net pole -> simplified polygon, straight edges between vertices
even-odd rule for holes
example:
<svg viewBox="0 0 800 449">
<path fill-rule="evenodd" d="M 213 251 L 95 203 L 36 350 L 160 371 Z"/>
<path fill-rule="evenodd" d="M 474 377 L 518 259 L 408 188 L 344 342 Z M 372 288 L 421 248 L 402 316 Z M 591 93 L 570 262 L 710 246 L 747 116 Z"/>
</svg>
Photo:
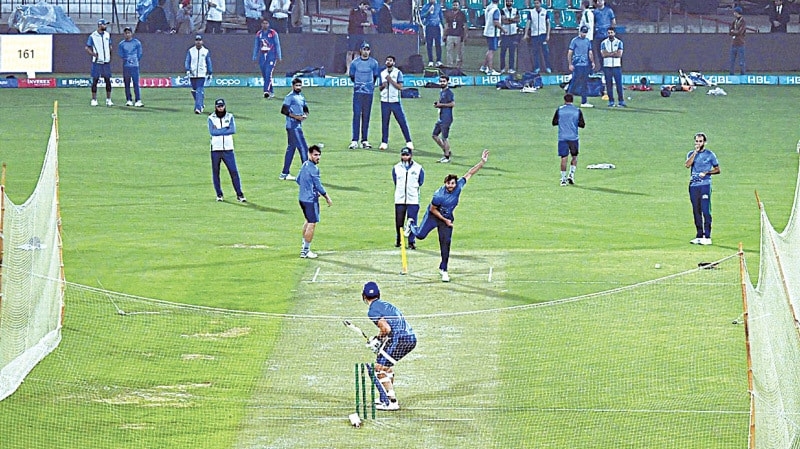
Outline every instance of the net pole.
<svg viewBox="0 0 800 449">
<path fill-rule="evenodd" d="M 755 449 L 755 401 L 754 392 L 751 350 L 749 332 L 749 324 L 748 320 L 749 316 L 747 298 L 746 270 L 744 256 L 741 241 L 739 244 L 740 274 L 743 309 L 743 315 L 745 338 L 746 353 L 748 388 L 750 395 L 750 406 L 749 429 L 748 449 Z"/>
<path fill-rule="evenodd" d="M 58 167 L 58 150 L 59 142 L 58 119 L 58 101 L 54 101 L 53 124 L 53 131 L 55 134 L 56 145 L 55 154 L 55 192 L 57 231 L 59 258 L 59 273 L 61 297 L 61 311 L 59 323 L 62 327 L 64 323 L 65 307 L 64 299 L 66 286 L 65 277 L 65 269 L 63 257 L 63 246 L 62 219 L 60 209 L 60 179 Z"/>
</svg>

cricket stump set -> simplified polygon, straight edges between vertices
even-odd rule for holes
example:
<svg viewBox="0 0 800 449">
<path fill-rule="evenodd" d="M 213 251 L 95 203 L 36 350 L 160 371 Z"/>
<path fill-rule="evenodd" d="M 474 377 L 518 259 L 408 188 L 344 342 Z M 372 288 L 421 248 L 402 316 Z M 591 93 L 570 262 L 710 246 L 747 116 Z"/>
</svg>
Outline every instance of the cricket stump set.
<svg viewBox="0 0 800 449">
<path fill-rule="evenodd" d="M 376 409 L 375 398 L 377 378 L 375 376 L 375 368 L 374 363 L 355 363 L 355 410 L 359 417 L 363 419 L 369 419 L 368 410 L 371 410 L 371 419 L 376 419 Z M 368 387 L 370 392 L 370 397 L 367 399 L 367 391 Z"/>
</svg>

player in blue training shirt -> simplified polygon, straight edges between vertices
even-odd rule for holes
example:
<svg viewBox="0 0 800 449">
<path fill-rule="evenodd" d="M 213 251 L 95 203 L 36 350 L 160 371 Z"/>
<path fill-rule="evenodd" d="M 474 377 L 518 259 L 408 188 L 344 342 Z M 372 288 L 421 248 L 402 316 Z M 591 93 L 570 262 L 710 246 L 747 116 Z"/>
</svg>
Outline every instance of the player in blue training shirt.
<svg viewBox="0 0 800 449">
<path fill-rule="evenodd" d="M 375 405 L 377 410 L 393 411 L 400 410 L 393 386 L 394 380 L 394 372 L 392 367 L 415 348 L 417 341 L 415 333 L 399 309 L 390 303 L 380 299 L 380 291 L 378 285 L 371 281 L 365 284 L 362 293 L 362 300 L 369 306 L 368 317 L 378 328 L 378 334 L 370 339 L 367 345 L 377 356 L 375 368 L 377 378 L 389 399 L 389 404 L 380 403 Z"/>
<path fill-rule="evenodd" d="M 139 84 L 140 80 L 139 65 L 143 55 L 142 46 L 140 41 L 133 37 L 133 32 L 129 26 L 124 29 L 124 39 L 118 45 L 118 53 L 123 62 L 123 80 L 125 89 L 126 101 L 126 106 L 144 107 L 141 99 L 140 88 Z M 135 104 L 131 93 L 131 86 L 132 84 L 135 98 Z"/>
<path fill-rule="evenodd" d="M 569 45 L 567 60 L 568 58 L 569 69 L 572 73 L 572 77 L 569 84 L 568 92 L 575 95 L 581 95 L 581 107 L 591 108 L 593 105 L 587 102 L 587 88 L 588 76 L 595 67 L 594 57 L 592 52 L 591 43 L 587 38 L 588 26 L 582 26 L 579 31 L 579 36 L 573 38 Z"/>
<path fill-rule="evenodd" d="M 363 42 L 360 46 L 360 57 L 353 60 L 349 67 L 349 77 L 354 84 L 353 103 L 352 137 L 349 149 L 356 149 L 360 147 L 364 149 L 373 148 L 368 140 L 368 132 L 376 78 L 380 77 L 380 68 L 376 60 L 370 56 L 371 48 L 367 42 Z"/>
<path fill-rule="evenodd" d="M 281 61 L 282 55 L 279 36 L 276 30 L 270 28 L 270 23 L 268 19 L 264 18 L 261 22 L 261 29 L 256 33 L 255 38 L 253 52 L 253 60 L 258 62 L 263 79 L 263 97 L 268 99 L 274 96 L 272 77 L 276 63 Z"/>
<path fill-rule="evenodd" d="M 484 166 L 488 159 L 489 150 L 483 150 L 481 161 L 473 167 L 460 179 L 454 174 L 447 175 L 444 181 L 444 185 L 434 192 L 432 200 L 419 226 L 414 226 L 414 220 L 410 218 L 405 230 L 406 237 L 412 235 L 421 240 L 425 239 L 429 232 L 436 228 L 438 233 L 441 257 L 439 268 L 443 282 L 449 282 L 448 265 L 453 228 L 454 217 L 453 213 L 458 204 L 461 192 L 467 181 Z"/>
<path fill-rule="evenodd" d="M 316 224 L 320 221 L 319 200 L 320 196 L 326 199 L 328 206 L 332 206 L 332 200 L 321 182 L 320 171 L 318 165 L 321 153 L 321 144 L 319 145 L 312 145 L 308 150 L 308 159 L 303 163 L 296 179 L 296 181 L 299 186 L 299 193 L 298 197 L 300 207 L 303 212 L 305 220 L 303 227 L 303 242 L 300 255 L 301 258 L 315 259 L 319 256 L 310 250 L 311 243 L 313 239 Z"/>
<path fill-rule="evenodd" d="M 558 154 L 561 159 L 561 177 L 560 186 L 566 186 L 568 182 L 570 185 L 574 184 L 574 177 L 577 164 L 577 157 L 579 153 L 579 139 L 578 128 L 584 128 L 585 124 L 582 111 L 573 105 L 573 95 L 568 93 L 564 95 L 565 104 L 560 106 L 555 113 L 552 122 L 552 126 L 558 126 Z M 566 173 L 567 158 L 571 154 L 572 158 L 568 178 Z"/>
<path fill-rule="evenodd" d="M 278 180 L 294 180 L 295 178 L 290 174 L 290 170 L 295 150 L 299 152 L 302 164 L 306 162 L 309 148 L 305 139 L 302 127 L 302 124 L 308 116 L 309 110 L 305 99 L 302 93 L 302 81 L 298 78 L 294 78 L 292 82 L 292 91 L 286 96 L 282 105 L 281 113 L 286 116 L 287 146 L 284 159 L 284 165 Z"/>
<path fill-rule="evenodd" d="M 685 167 L 691 169 L 691 176 L 689 184 L 689 194 L 694 216 L 694 221 L 696 228 L 696 238 L 690 241 L 691 244 L 712 245 L 711 232 L 712 217 L 711 212 L 711 175 L 719 174 L 720 170 L 717 158 L 713 152 L 705 148 L 707 138 L 704 133 L 697 133 L 694 137 L 694 150 L 688 153 Z"/>
<path fill-rule="evenodd" d="M 438 101 L 433 104 L 439 111 L 439 117 L 433 129 L 432 138 L 443 151 L 443 157 L 436 162 L 442 163 L 449 163 L 451 154 L 449 140 L 449 133 L 453 118 L 453 109 L 455 105 L 454 95 L 452 91 L 449 87 L 449 76 L 444 74 L 439 76 L 439 83 L 441 87 L 440 96 Z"/>
</svg>

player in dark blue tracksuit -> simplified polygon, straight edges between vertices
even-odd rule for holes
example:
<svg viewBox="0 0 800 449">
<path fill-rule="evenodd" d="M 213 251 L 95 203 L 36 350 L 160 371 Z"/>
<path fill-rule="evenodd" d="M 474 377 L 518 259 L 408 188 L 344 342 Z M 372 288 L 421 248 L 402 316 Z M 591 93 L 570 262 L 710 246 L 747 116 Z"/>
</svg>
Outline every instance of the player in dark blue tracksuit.
<svg viewBox="0 0 800 449">
<path fill-rule="evenodd" d="M 276 30 L 270 28 L 269 20 L 265 18 L 261 22 L 261 29 L 256 33 L 253 51 L 253 61 L 258 61 L 264 83 L 263 88 L 264 98 L 270 98 L 274 96 L 272 76 L 276 63 L 281 61 L 282 57 L 279 36 Z"/>
<path fill-rule="evenodd" d="M 390 303 L 380 299 L 380 291 L 378 285 L 374 282 L 367 282 L 364 286 L 362 293 L 362 300 L 369 306 L 368 317 L 379 329 L 378 335 L 372 338 L 367 344 L 377 355 L 375 367 L 376 377 L 383 387 L 389 400 L 388 404 L 381 403 L 376 405 L 376 409 L 390 411 L 399 410 L 399 405 L 393 388 L 394 376 L 393 366 L 415 348 L 417 341 L 415 333 L 399 309 Z"/>
<path fill-rule="evenodd" d="M 460 179 L 454 174 L 447 175 L 442 186 L 433 195 L 432 201 L 418 227 L 414 223 L 410 218 L 405 231 L 406 236 L 414 235 L 422 241 L 434 228 L 438 231 L 441 258 L 439 267 L 443 282 L 449 282 L 448 265 L 452 236 L 454 217 L 453 213 L 458 204 L 461 192 L 468 179 L 480 170 L 488 160 L 489 150 L 484 150 L 480 162 L 474 166 Z"/>
</svg>

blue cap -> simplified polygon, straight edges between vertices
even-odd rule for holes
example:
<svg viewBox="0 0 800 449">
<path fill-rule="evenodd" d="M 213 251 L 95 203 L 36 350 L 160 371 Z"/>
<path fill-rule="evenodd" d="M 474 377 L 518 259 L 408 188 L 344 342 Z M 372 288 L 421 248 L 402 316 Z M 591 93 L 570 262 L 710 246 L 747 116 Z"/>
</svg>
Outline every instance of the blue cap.
<svg viewBox="0 0 800 449">
<path fill-rule="evenodd" d="M 733 11 L 737 13 L 742 14 L 743 12 L 742 8 L 738 6 L 734 8 Z"/>
<path fill-rule="evenodd" d="M 195 36 L 195 40 L 201 40 L 203 39 L 202 35 L 199 34 Z"/>
<path fill-rule="evenodd" d="M 370 44 L 368 42 L 364 41 L 361 45 L 360 47 L 361 49 L 370 48 Z"/>
<path fill-rule="evenodd" d="M 588 33 L 589 30 L 587 26 L 585 25 L 583 26 L 581 26 L 579 31 L 582 33 Z"/>
<path fill-rule="evenodd" d="M 380 296 L 380 291 L 378 286 L 375 282 L 371 281 L 365 284 L 363 290 L 362 294 L 368 298 L 376 298 Z"/>
<path fill-rule="evenodd" d="M 99 21 L 98 19 L 97 25 L 106 25 L 109 23 L 104 19 L 100 19 Z"/>
</svg>

